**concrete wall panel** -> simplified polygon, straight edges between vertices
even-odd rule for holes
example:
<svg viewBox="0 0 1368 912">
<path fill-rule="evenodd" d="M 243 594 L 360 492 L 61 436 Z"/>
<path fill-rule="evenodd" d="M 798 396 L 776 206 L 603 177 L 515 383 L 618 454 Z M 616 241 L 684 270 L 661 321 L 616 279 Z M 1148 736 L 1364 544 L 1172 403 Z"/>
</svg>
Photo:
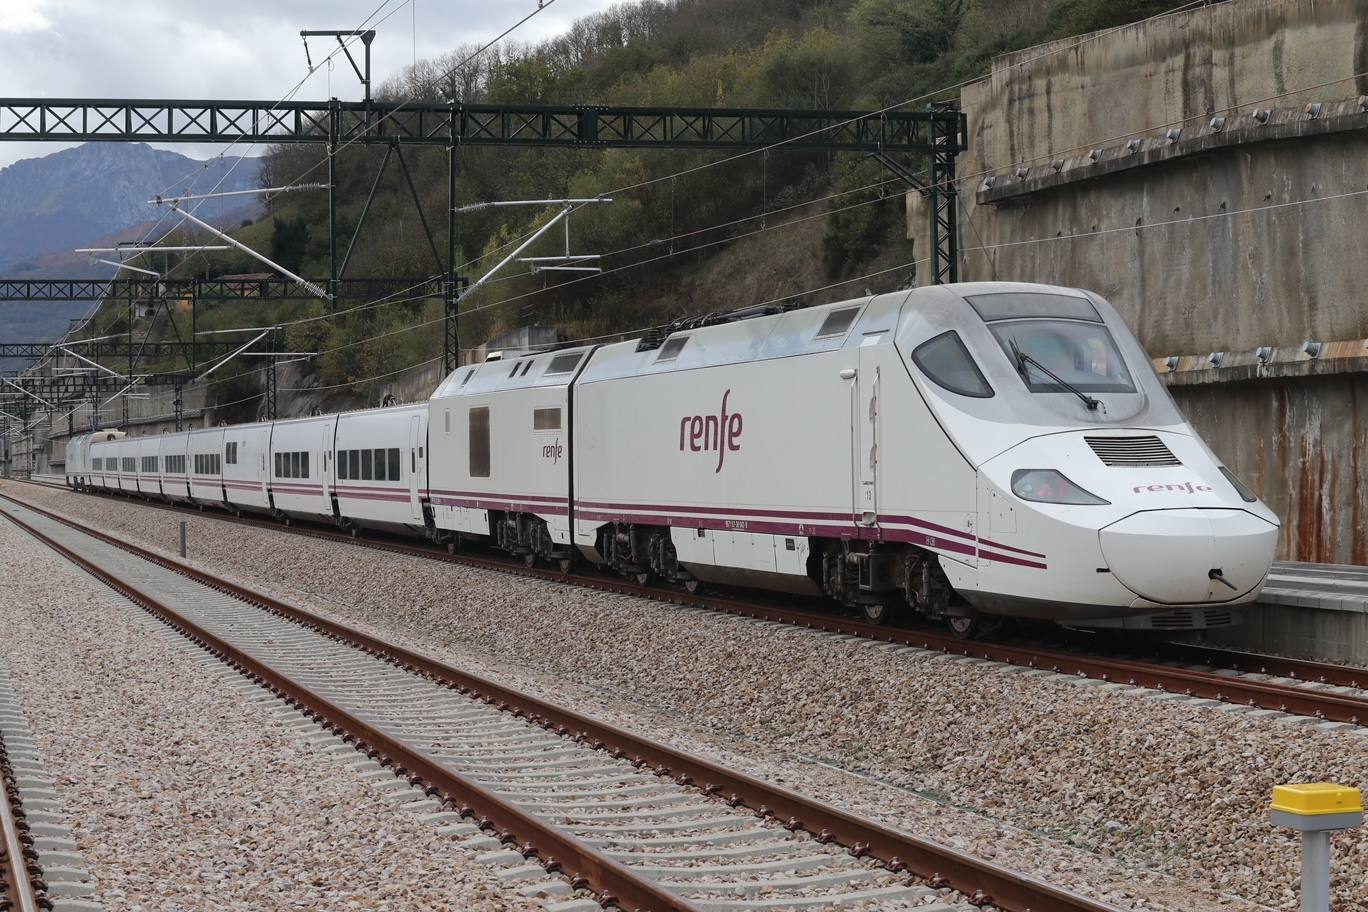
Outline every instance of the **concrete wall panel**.
<svg viewBox="0 0 1368 912">
<path fill-rule="evenodd" d="M 1343 374 L 1299 379 L 1212 384 L 1171 389 L 1177 401 L 1201 435 L 1234 472 L 1258 492 L 1284 522 L 1278 559 L 1347 564 L 1368 564 L 1368 508 L 1362 468 L 1368 440 L 1368 374 Z"/>
</svg>

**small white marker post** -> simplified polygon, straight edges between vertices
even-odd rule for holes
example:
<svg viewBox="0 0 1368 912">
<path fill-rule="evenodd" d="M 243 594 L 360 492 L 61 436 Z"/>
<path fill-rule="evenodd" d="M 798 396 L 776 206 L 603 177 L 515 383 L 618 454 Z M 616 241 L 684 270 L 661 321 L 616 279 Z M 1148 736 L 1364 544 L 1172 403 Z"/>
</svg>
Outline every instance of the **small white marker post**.
<svg viewBox="0 0 1368 912">
<path fill-rule="evenodd" d="M 1364 819 L 1360 789 L 1323 782 L 1274 786 L 1272 796 L 1271 815 L 1272 823 L 1299 831 L 1303 834 L 1303 850 L 1301 884 L 1301 912 L 1329 912 L 1330 858 L 1329 836 L 1333 831 L 1359 827 Z"/>
</svg>

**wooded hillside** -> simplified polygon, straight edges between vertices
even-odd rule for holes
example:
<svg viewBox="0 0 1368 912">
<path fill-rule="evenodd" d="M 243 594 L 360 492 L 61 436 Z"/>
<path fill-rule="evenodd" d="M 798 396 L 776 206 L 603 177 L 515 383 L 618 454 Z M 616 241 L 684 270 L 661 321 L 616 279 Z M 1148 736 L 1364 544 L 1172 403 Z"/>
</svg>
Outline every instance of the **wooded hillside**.
<svg viewBox="0 0 1368 912">
<path fill-rule="evenodd" d="M 703 168 L 726 154 L 619 150 L 593 151 L 467 148 L 460 153 L 459 202 L 614 194 L 614 203 L 588 207 L 571 219 L 572 252 L 603 254 L 604 276 L 531 275 L 517 263 L 463 304 L 462 344 L 469 348 L 522 324 L 554 326 L 567 340 L 630 331 L 686 314 L 730 309 L 794 294 L 815 302 L 904 286 L 916 280 L 904 235 L 902 189 L 877 163 L 855 154 L 831 156 L 774 150 Z M 442 101 L 866 109 L 956 97 L 956 84 L 985 74 L 995 54 L 1156 14 L 1165 4 L 1143 0 L 632 0 L 578 21 L 568 33 L 539 44 L 505 43 L 464 62 L 476 48 L 462 45 L 384 81 L 378 96 Z M 415 300 L 358 309 L 350 315 L 298 325 L 289 331 L 289 350 L 325 352 L 315 363 L 321 385 L 354 383 L 359 394 L 374 394 L 374 378 L 441 355 L 440 301 Z M 440 271 L 397 163 L 391 161 L 346 268 L 347 276 L 431 275 Z M 296 193 L 278 197 L 264 220 L 237 232 L 244 241 L 298 272 L 316 276 L 328 274 L 327 211 L 323 193 Z M 493 254 L 546 220 L 550 210 L 502 209 L 459 216 L 456 241 L 464 274 L 476 279 L 499 259 Z M 339 247 L 345 251 L 385 150 L 352 146 L 339 155 Z M 409 147 L 404 153 L 439 254 L 445 250 L 446 153 Z M 322 301 L 283 305 L 233 305 L 201 316 L 200 327 L 255 325 L 323 313 Z M 265 186 L 326 179 L 321 149 L 285 146 L 272 150 L 262 177 Z M 182 267 L 205 275 L 258 271 L 259 265 L 244 257 L 199 255 Z M 562 252 L 565 238 L 557 229 L 528 255 Z"/>
</svg>

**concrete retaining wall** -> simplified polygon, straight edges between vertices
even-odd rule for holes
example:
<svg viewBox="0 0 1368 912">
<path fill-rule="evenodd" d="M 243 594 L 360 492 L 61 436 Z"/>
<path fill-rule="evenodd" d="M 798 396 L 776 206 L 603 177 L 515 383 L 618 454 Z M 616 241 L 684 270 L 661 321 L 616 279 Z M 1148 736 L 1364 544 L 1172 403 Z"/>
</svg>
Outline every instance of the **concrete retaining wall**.
<svg viewBox="0 0 1368 912">
<path fill-rule="evenodd" d="M 1306 340 L 1353 340 L 1368 337 L 1368 108 L 1359 96 L 1368 94 L 1368 61 L 1368 4 L 1361 0 L 1233 0 L 1156 20 L 1008 54 L 994 61 L 992 75 L 962 91 L 972 146 L 959 162 L 963 278 L 1037 281 L 1092 288 L 1112 300 L 1153 357 L 1301 346 Z M 1368 434 L 1368 374 L 1279 376 L 1280 371 L 1250 369 L 1259 379 L 1222 380 L 1241 373 L 1216 371 L 1202 383 L 1171 379 L 1173 395 L 1214 449 L 1285 518 L 1280 556 L 1292 560 L 1368 563 L 1368 491 L 1358 480 Z M 926 249 L 925 205 L 909 196 L 909 233 L 918 252 Z M 1249 117 L 1254 110 L 1269 111 L 1266 123 Z"/>
</svg>

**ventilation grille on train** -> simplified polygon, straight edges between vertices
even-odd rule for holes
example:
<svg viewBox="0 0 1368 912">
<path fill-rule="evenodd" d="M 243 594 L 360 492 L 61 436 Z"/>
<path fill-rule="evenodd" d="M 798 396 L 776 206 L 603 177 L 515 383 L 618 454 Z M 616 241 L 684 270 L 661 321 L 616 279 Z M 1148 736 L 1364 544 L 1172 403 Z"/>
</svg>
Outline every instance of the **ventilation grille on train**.
<svg viewBox="0 0 1368 912">
<path fill-rule="evenodd" d="M 1088 444 L 1103 463 L 1108 466 L 1137 467 L 1175 466 L 1182 465 L 1162 441 L 1156 436 L 1130 436 L 1126 437 L 1084 437 Z"/>
<path fill-rule="evenodd" d="M 1149 620 L 1152 629 L 1185 630 L 1234 626 L 1235 618 L 1229 610 L 1205 608 L 1194 611 L 1181 609 L 1150 616 Z"/>
</svg>

